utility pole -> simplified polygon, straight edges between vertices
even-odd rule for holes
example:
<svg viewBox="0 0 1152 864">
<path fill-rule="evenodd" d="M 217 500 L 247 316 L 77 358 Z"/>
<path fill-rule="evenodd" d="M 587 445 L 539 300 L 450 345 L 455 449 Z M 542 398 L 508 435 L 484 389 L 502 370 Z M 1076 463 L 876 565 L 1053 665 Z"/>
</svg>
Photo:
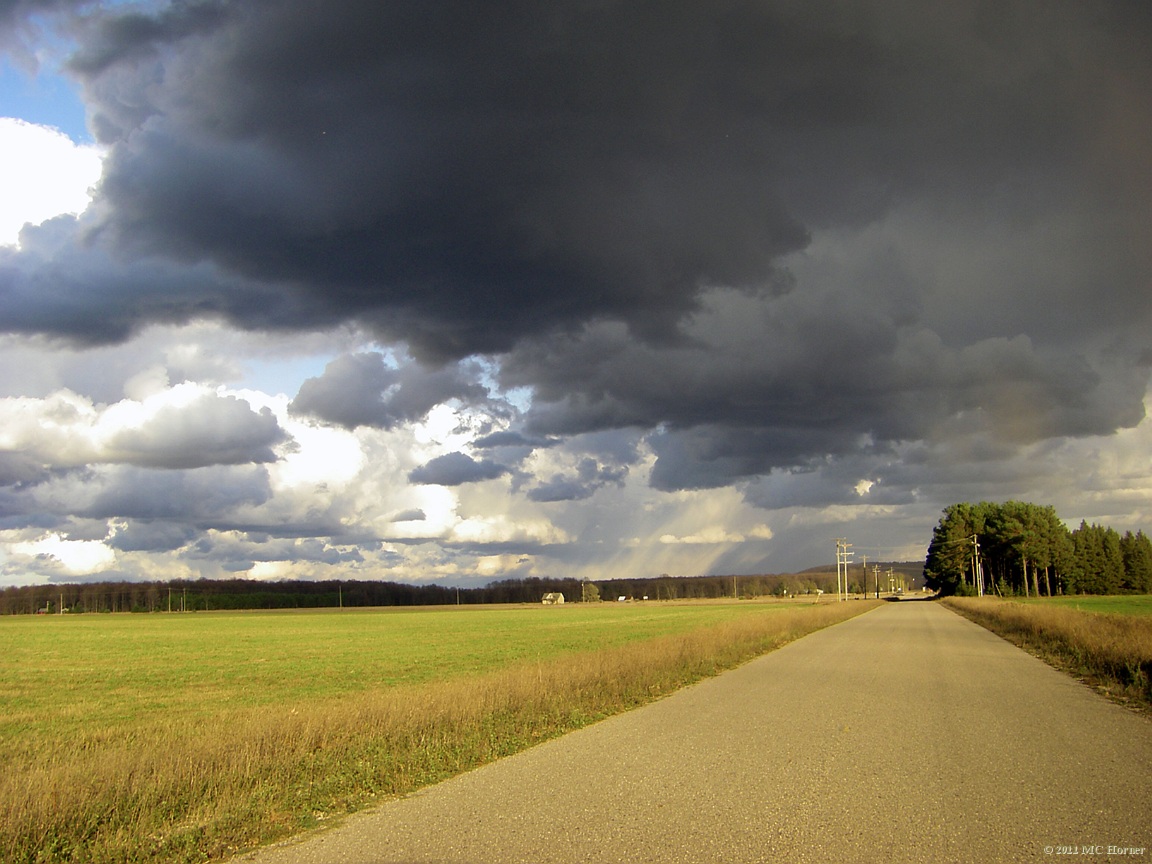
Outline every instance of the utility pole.
<svg viewBox="0 0 1152 864">
<path fill-rule="evenodd" d="M 876 599 L 880 599 L 879 577 L 880 573 L 880 569 L 878 564 L 874 564 L 874 568 L 873 572 L 874 576 L 875 590 Z"/>
<path fill-rule="evenodd" d="M 848 571 L 848 566 L 849 560 L 852 554 L 849 549 L 853 544 L 847 542 L 845 538 L 837 538 L 837 566 L 838 600 L 842 602 L 847 599 Z"/>
<path fill-rule="evenodd" d="M 863 570 L 862 589 L 862 594 L 864 599 L 867 599 L 866 579 L 867 575 L 867 555 L 862 555 Z"/>
<path fill-rule="evenodd" d="M 848 600 L 848 586 L 849 560 L 853 553 L 848 551 L 852 544 L 845 542 L 843 548 L 844 564 L 843 568 L 844 574 L 844 600 Z"/>
<path fill-rule="evenodd" d="M 841 580 L 842 550 L 844 542 L 846 542 L 844 538 L 836 538 L 836 545 L 837 579 L 837 599 L 839 603 L 842 599 L 841 594 Z"/>
<path fill-rule="evenodd" d="M 972 570 L 974 583 L 977 589 L 978 596 L 984 596 L 984 582 L 978 540 L 978 535 L 974 534 L 971 539 L 973 544 Z"/>
</svg>

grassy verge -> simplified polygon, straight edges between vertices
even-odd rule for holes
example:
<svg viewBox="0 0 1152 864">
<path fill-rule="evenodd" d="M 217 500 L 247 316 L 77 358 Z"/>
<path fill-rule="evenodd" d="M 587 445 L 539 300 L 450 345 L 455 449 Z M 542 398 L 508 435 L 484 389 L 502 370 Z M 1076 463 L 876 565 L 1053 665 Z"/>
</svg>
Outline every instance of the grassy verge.
<svg viewBox="0 0 1152 864">
<path fill-rule="evenodd" d="M 1152 595 L 1112 595 L 1108 596 L 1086 595 L 1063 595 L 1050 597 L 1028 598 L 1015 597 L 1011 598 L 1013 602 L 1035 605 L 1068 608 L 1086 612 L 1152 616 Z"/>
<path fill-rule="evenodd" d="M 947 598 L 943 602 L 949 607 L 1056 667 L 1082 678 L 1109 696 L 1152 712 L 1152 618 L 1145 615 L 1087 612 L 1061 604 L 1025 603 L 986 597 L 982 598 Z"/>
<path fill-rule="evenodd" d="M 0 832 L 0 861 L 44 864 L 55 862 L 192 862 L 225 858 L 239 850 L 282 837 L 364 807 L 381 798 L 403 794 L 657 697 L 873 607 L 873 602 L 787 608 L 749 608 L 688 631 L 620 642 L 602 650 L 559 651 L 546 660 L 520 657 L 487 671 L 366 687 L 342 696 L 320 690 L 264 702 L 221 695 L 218 705 L 159 704 L 135 721 L 110 718 L 88 729 L 60 706 L 23 745 L 10 734 L 0 781 L 4 817 Z M 146 677 L 143 688 L 117 680 L 121 692 L 89 706 L 112 715 L 115 703 L 140 704 L 140 689 L 168 693 Z M 197 664 L 222 646 L 189 640 Z M 552 617 L 557 627 L 570 626 L 576 617 Z M 20 702 L 18 687 L 9 687 L 1 694 Z M 247 653 L 260 657 L 266 646 L 256 643 Z"/>
</svg>

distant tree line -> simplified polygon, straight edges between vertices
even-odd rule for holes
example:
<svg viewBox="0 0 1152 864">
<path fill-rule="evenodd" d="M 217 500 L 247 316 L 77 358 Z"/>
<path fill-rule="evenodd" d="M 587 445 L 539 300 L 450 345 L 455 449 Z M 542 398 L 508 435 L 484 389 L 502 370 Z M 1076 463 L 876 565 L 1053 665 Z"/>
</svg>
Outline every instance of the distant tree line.
<svg viewBox="0 0 1152 864">
<path fill-rule="evenodd" d="M 472 589 L 381 581 L 289 581 L 259 582 L 245 579 L 132 582 L 99 582 L 11 587 L 0 590 L 0 614 L 29 614 L 39 612 L 142 612 L 392 606 L 540 602 L 544 592 L 562 592 L 570 601 L 581 599 L 581 583 L 574 579 L 531 578 L 520 580 L 503 580 Z"/>
<path fill-rule="evenodd" d="M 943 594 L 971 595 L 978 593 L 1031 596 L 1050 596 L 1054 594 L 1093 594 L 1152 593 L 1152 541 L 1141 531 L 1119 534 L 1114 528 L 1082 522 L 1076 530 L 1069 530 L 1052 507 L 1010 500 L 1001 504 L 987 502 L 953 504 L 946 508 L 934 530 L 924 566 L 925 584 Z"/>
<path fill-rule="evenodd" d="M 185 611 L 476 604 L 539 603 L 545 593 L 563 593 L 567 602 L 615 601 L 620 598 L 660 600 L 742 598 L 835 592 L 835 570 L 813 570 L 798 574 L 722 576 L 662 576 L 647 578 L 598 580 L 594 582 L 552 578 L 503 579 L 478 587 L 458 588 L 432 584 L 414 584 L 379 581 L 286 581 L 260 582 L 248 579 L 96 582 L 11 587 L 0 590 L 0 615 L 68 612 L 76 613 Z M 853 572 L 851 589 L 863 591 L 861 574 Z"/>
</svg>

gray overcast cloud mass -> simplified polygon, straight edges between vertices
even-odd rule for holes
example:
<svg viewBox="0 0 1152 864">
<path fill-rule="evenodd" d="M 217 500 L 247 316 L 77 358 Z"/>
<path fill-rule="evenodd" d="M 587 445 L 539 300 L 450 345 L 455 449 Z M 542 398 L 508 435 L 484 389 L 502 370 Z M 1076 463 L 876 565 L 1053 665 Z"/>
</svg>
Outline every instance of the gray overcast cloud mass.
<svg viewBox="0 0 1152 864">
<path fill-rule="evenodd" d="M 25 230 L 20 248 L 0 248 L 0 326 L 9 333 L 91 346 L 123 344 L 152 327 L 211 321 L 252 333 L 298 334 L 348 326 L 401 353 L 393 365 L 377 350 L 343 352 L 300 385 L 289 413 L 318 426 L 400 433 L 446 403 L 486 413 L 469 446 L 500 449 L 499 462 L 473 459 L 459 440 L 444 453 L 423 452 L 395 470 L 415 484 L 512 483 L 512 495 L 553 508 L 613 492 L 639 477 L 661 493 L 731 488 L 760 510 L 859 503 L 863 477 L 875 503 L 946 505 L 979 463 L 1051 454 L 1065 440 L 1109 435 L 1141 424 L 1152 365 L 1152 7 L 1140 2 L 768 2 L 563 3 L 181 2 L 139 8 L 59 1 L 0 4 L 1 47 L 29 39 L 28 14 L 53 15 L 76 45 L 66 67 L 81 85 L 92 131 L 109 152 L 89 210 Z M 270 414 L 214 397 L 201 423 L 177 430 L 175 408 L 109 442 L 119 461 L 154 469 L 269 462 L 287 434 Z M 484 541 L 547 548 L 602 529 L 577 517 L 556 516 L 549 529 L 510 511 L 507 523 L 467 524 Z M 26 485 L 58 463 L 17 454 L 0 459 L 0 476 Z M 600 464 L 575 452 L 590 435 L 618 436 L 631 457 Z M 187 532 L 167 522 L 152 531 L 123 528 L 121 548 L 179 542 Z M 397 494 L 388 512 L 432 514 L 425 501 Z M 347 520 L 346 504 L 325 501 L 320 523 Z M 298 501 L 278 516 L 295 527 L 309 510 Z M 532 397 L 513 404 L 500 395 L 520 388 Z M 1007 495 L 1042 488 L 1023 478 Z M 233 435 L 206 440 L 217 421 Z"/>
</svg>

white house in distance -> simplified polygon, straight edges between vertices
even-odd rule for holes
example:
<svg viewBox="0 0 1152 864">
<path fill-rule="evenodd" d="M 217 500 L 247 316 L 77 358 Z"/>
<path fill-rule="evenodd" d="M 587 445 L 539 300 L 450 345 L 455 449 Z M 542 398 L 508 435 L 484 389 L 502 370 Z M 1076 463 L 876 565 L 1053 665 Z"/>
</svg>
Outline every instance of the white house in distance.
<svg viewBox="0 0 1152 864">
<path fill-rule="evenodd" d="M 559 605 L 564 603 L 565 599 L 563 594 L 558 592 L 551 592 L 543 594 L 542 605 Z"/>
</svg>

